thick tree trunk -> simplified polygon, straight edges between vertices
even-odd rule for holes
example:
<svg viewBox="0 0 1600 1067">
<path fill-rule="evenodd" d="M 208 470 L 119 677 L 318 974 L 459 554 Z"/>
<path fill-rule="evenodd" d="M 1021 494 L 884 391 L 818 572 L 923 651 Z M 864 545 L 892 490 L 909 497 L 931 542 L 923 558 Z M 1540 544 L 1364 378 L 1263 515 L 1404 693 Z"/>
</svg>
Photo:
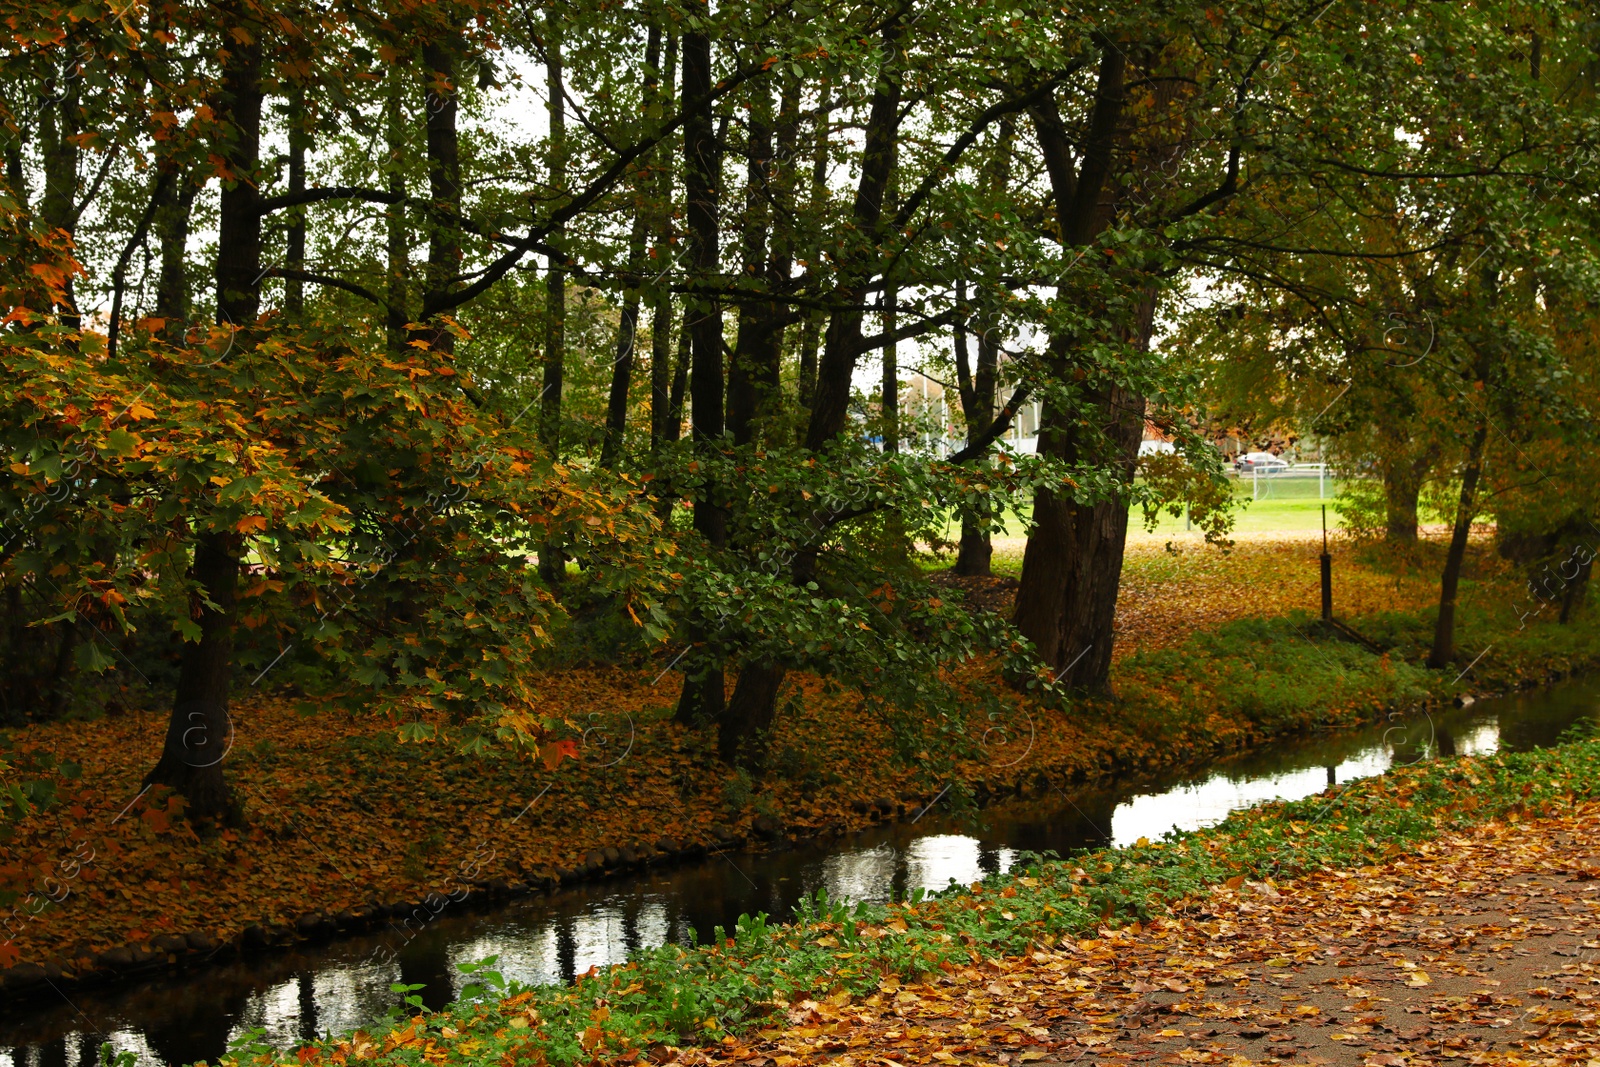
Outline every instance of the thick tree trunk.
<svg viewBox="0 0 1600 1067">
<path fill-rule="evenodd" d="M 955 574 L 963 576 L 992 577 L 992 539 L 989 531 L 982 527 L 978 518 L 970 516 L 963 516 L 957 557 L 952 569 Z"/>
<path fill-rule="evenodd" d="M 442 302 L 454 286 L 461 260 L 461 183 L 458 120 L 459 97 L 456 66 L 457 39 L 433 39 L 422 45 L 423 60 L 428 79 L 424 96 L 430 204 L 429 221 L 429 247 L 424 304 L 432 308 Z M 455 336 L 443 322 L 428 322 L 419 339 L 427 341 L 436 350 L 447 354 L 454 353 Z"/>
<path fill-rule="evenodd" d="M 1078 504 L 1069 493 L 1040 489 L 1033 500 L 1035 528 L 1026 547 L 1014 622 L 1056 672 L 1056 679 L 1076 688 L 1103 692 L 1107 687 L 1113 640 L 1113 627 L 1127 523 L 1127 501 L 1120 496 L 1093 504 Z M 1126 53 L 1115 42 L 1103 43 L 1095 100 L 1077 174 L 1070 169 L 1071 154 L 1053 100 L 1033 111 L 1034 126 L 1050 177 L 1060 233 L 1066 248 L 1083 247 L 1112 222 L 1115 208 L 1106 198 L 1120 138 L 1125 101 Z M 1094 458 L 1113 465 L 1119 484 L 1131 484 L 1144 417 L 1144 399 L 1114 384 L 1087 398 L 1086 407 L 1100 418 L 1113 454 Z M 1047 402 L 1040 425 L 1039 452 L 1070 461 L 1082 459 L 1079 423 L 1085 412 Z M 1148 344 L 1152 329 L 1155 295 L 1148 292 L 1123 332 L 1123 341 L 1140 350 Z M 1073 374 L 1072 358 L 1080 342 L 1073 336 L 1054 336 L 1051 345 L 1058 376 Z"/>
<path fill-rule="evenodd" d="M 710 95 L 713 87 L 710 40 L 703 31 L 685 33 L 682 39 L 682 97 L 684 113 L 684 145 L 686 214 L 692 275 L 702 283 L 714 279 L 719 253 L 718 235 L 720 151 L 713 129 Z M 709 458 L 724 433 L 724 398 L 722 312 L 712 300 L 690 295 L 684 320 L 691 350 L 690 387 L 692 410 L 692 436 L 698 451 Z M 720 721 L 724 711 L 724 681 L 722 664 L 702 661 L 687 672 L 676 716 L 679 722 L 691 725 Z M 712 548 L 722 548 L 726 539 L 726 516 L 718 498 L 719 489 L 709 477 L 694 501 L 694 526 Z M 689 637 L 697 644 L 709 636 L 696 627 Z"/>
<path fill-rule="evenodd" d="M 1040 489 L 1034 499 L 1035 528 L 1027 543 L 1013 622 L 1057 673 L 1056 680 L 1075 688 L 1104 692 L 1108 683 L 1116 605 L 1128 518 L 1127 501 L 1120 497 L 1092 504 L 1078 504 L 1069 494 Z M 1114 386 L 1100 408 L 1117 455 L 1113 458 L 1120 484 L 1131 484 L 1143 425 L 1143 398 Z M 1040 452 L 1071 459 L 1070 431 L 1057 430 L 1069 420 L 1047 405 L 1040 441 Z"/>
<path fill-rule="evenodd" d="M 385 213 L 386 267 L 387 281 L 385 295 L 387 304 L 386 325 L 388 348 L 397 355 L 405 350 L 409 317 L 406 311 L 409 304 L 408 281 L 410 270 L 405 209 L 403 202 L 398 201 L 387 206 Z M 390 71 L 385 107 L 387 191 L 402 199 L 406 193 L 404 166 L 406 151 L 404 132 L 404 92 L 406 72 L 401 67 Z"/>
<path fill-rule="evenodd" d="M 1571 559 L 1578 564 L 1575 575 L 1567 580 L 1562 592 L 1561 608 L 1558 620 L 1560 625 L 1566 625 L 1570 622 L 1574 609 L 1585 603 L 1594 560 L 1592 555 L 1578 563 L 1578 549 L 1588 550 L 1581 544 L 1575 548 Z"/>
<path fill-rule="evenodd" d="M 776 698 L 786 675 L 784 668 L 775 664 L 747 663 L 740 670 L 734 691 L 719 722 L 718 743 L 719 757 L 727 764 L 759 773 L 765 760 L 767 736 L 775 719 Z"/>
<path fill-rule="evenodd" d="M 162 784 L 175 788 L 188 799 L 191 818 L 213 822 L 231 816 L 231 799 L 222 764 L 232 740 L 228 709 L 236 592 L 241 546 L 233 532 L 212 531 L 196 536 L 190 574 L 213 606 L 196 599 L 192 615 L 200 629 L 200 639 L 184 646 L 171 716 L 160 759 L 145 780 L 145 785 Z M 237 180 L 223 185 L 219 206 L 216 281 L 219 322 L 236 330 L 236 343 L 250 343 L 259 309 L 261 227 L 256 178 L 258 167 L 262 101 L 261 76 L 262 48 L 259 37 L 231 46 L 222 73 L 220 118 L 232 131 L 222 152 Z M 235 24 L 248 24 L 241 12 L 223 9 Z"/>
<path fill-rule="evenodd" d="M 79 137 L 79 83 L 75 78 L 57 87 L 53 78 L 49 85 L 50 95 L 61 94 L 40 110 L 38 126 L 41 158 L 43 166 L 43 184 L 39 204 L 40 216 L 48 227 L 75 234 L 78 210 L 79 165 L 82 153 L 82 143 Z M 59 309 L 61 324 L 69 329 L 77 329 L 80 319 L 75 306 L 73 280 L 70 274 L 62 284 L 68 302 Z"/>
<path fill-rule="evenodd" d="M 186 332 L 191 311 L 190 287 L 187 272 L 187 244 L 193 203 L 200 186 L 191 179 L 187 170 L 181 170 L 163 188 L 155 219 L 161 260 L 155 303 L 155 316 L 165 321 L 161 334 L 169 343 L 179 344 Z"/>
<path fill-rule="evenodd" d="M 1456 515 L 1441 581 L 1440 601 L 1434 639 L 1427 666 L 1433 669 L 1441 669 L 1449 665 L 1455 657 L 1455 623 L 1458 587 L 1473 519 L 1476 512 L 1476 496 L 1488 431 L 1487 422 L 1476 427 L 1470 443 L 1463 472 Z"/>
<path fill-rule="evenodd" d="M 165 785 L 178 791 L 187 799 L 189 817 L 200 822 L 226 821 L 233 813 L 232 794 L 223 772 L 223 762 L 232 744 L 233 732 L 229 711 L 229 693 L 232 664 L 233 622 L 237 581 L 240 568 L 239 546 L 232 534 L 201 534 L 196 543 L 190 575 L 215 607 L 207 607 L 197 594 L 192 613 L 201 630 L 200 640 L 184 644 L 177 687 L 160 760 L 144 779 L 144 786 Z"/>
<path fill-rule="evenodd" d="M 1412 462 L 1402 458 L 1391 464 L 1384 470 L 1385 518 L 1385 540 L 1397 544 L 1414 544 L 1418 537 L 1418 504 L 1420 495 L 1421 481 Z"/>
</svg>

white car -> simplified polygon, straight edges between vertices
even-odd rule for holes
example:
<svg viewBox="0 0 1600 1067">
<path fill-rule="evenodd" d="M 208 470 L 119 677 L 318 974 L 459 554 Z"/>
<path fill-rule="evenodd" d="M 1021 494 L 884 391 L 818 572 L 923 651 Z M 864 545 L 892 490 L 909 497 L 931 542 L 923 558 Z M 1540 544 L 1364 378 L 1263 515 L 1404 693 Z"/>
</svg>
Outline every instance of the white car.
<svg viewBox="0 0 1600 1067">
<path fill-rule="evenodd" d="M 1281 471 L 1289 469 L 1290 464 L 1281 458 L 1268 452 L 1257 451 L 1241 455 L 1235 462 L 1236 470 L 1241 472 L 1264 471 Z"/>
</svg>

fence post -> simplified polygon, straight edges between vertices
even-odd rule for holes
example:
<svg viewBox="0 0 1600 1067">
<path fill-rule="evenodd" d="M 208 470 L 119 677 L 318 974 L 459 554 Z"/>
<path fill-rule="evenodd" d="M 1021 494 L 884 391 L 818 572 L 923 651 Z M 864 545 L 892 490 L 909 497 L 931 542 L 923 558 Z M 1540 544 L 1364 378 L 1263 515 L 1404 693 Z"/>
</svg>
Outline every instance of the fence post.
<svg viewBox="0 0 1600 1067">
<path fill-rule="evenodd" d="M 1321 597 L 1321 613 L 1323 623 L 1331 623 L 1333 618 L 1332 605 L 1331 557 L 1327 548 L 1326 523 L 1326 505 L 1322 505 L 1323 550 L 1320 559 Z"/>
</svg>

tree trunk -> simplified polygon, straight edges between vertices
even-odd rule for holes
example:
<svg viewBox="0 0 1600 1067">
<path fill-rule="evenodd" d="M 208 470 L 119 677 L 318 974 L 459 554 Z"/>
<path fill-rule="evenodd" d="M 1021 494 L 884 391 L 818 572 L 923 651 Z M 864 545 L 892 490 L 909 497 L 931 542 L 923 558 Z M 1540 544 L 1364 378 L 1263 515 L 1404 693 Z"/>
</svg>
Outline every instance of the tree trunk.
<svg viewBox="0 0 1600 1067">
<path fill-rule="evenodd" d="M 1107 690 L 1116 604 L 1127 525 L 1127 501 L 1119 496 L 1093 504 L 1078 504 L 1069 493 L 1040 489 L 1034 496 L 1034 529 L 1026 546 L 1014 622 L 1056 672 L 1056 680 L 1090 691 Z M 1053 100 L 1033 111 L 1034 126 L 1049 175 L 1061 237 L 1066 248 L 1085 246 L 1112 222 L 1115 205 L 1105 202 L 1122 127 L 1127 59 L 1124 50 L 1109 40 L 1103 44 L 1094 104 L 1077 174 L 1070 170 L 1071 153 Z M 1131 484 L 1143 427 L 1144 400 L 1116 384 L 1092 393 L 1086 406 L 1101 419 L 1113 453 L 1103 459 L 1114 466 L 1119 484 Z M 1082 458 L 1078 422 L 1085 414 L 1048 401 L 1041 416 L 1039 452 L 1070 461 Z M 1153 326 L 1155 294 L 1148 291 L 1123 330 L 1123 341 L 1139 350 L 1148 345 Z M 1052 336 L 1052 358 L 1057 376 L 1075 375 L 1071 357 L 1081 344 L 1075 336 Z"/>
<path fill-rule="evenodd" d="M 997 321 L 991 312 L 978 316 L 977 363 L 975 373 L 969 373 L 966 329 L 959 321 L 955 327 L 958 385 L 969 444 L 983 438 L 993 424 L 996 408 L 1000 344 Z M 989 517 L 986 508 L 975 514 L 963 513 L 960 541 L 954 572 L 959 575 L 989 577 L 992 573 L 992 534 L 983 520 Z M 1002 121 L 996 138 L 995 155 L 990 176 L 991 196 L 1004 196 L 1009 189 L 1016 126 L 1014 118 L 1008 114 Z M 957 304 L 965 305 L 967 296 L 964 282 L 957 282 Z"/>
<path fill-rule="evenodd" d="M 1587 598 L 1587 590 L 1592 572 L 1594 557 L 1590 554 L 1587 559 L 1579 562 L 1574 576 L 1566 581 L 1562 594 L 1561 609 L 1558 621 L 1561 626 L 1569 624 L 1574 608 L 1583 605 Z M 1571 559 L 1577 561 L 1580 548 L 1587 554 L 1587 548 L 1581 544 L 1574 548 Z"/>
<path fill-rule="evenodd" d="M 718 743 L 719 756 L 724 763 L 759 773 L 765 761 L 767 736 L 775 718 L 776 698 L 786 675 L 784 668 L 774 664 L 746 663 L 740 670 L 734 691 L 719 722 Z"/>
<path fill-rule="evenodd" d="M 193 202 L 200 188 L 186 169 L 182 169 L 163 187 L 161 203 L 157 207 L 156 226 L 161 258 L 155 305 L 155 316 L 165 321 L 161 335 L 171 344 L 180 344 L 186 332 L 191 310 L 190 288 L 187 272 L 187 246 Z"/>
<path fill-rule="evenodd" d="M 187 798 L 191 817 L 200 821 L 219 821 L 231 815 L 231 799 L 222 764 L 232 740 L 228 709 L 236 589 L 242 545 L 232 532 L 210 531 L 196 536 L 190 574 L 212 606 L 196 599 L 192 614 L 200 629 L 200 640 L 184 645 L 171 716 L 160 760 L 145 779 L 145 785 L 162 784 L 175 788 Z M 216 271 L 219 321 L 232 327 L 241 341 L 250 342 L 259 310 L 261 232 L 257 180 L 262 101 L 261 76 L 262 46 L 257 36 L 235 44 L 230 48 L 222 71 L 220 119 L 232 132 L 221 151 L 237 181 L 223 184 L 219 205 Z M 242 12 L 223 8 L 235 25 L 250 25 Z"/>
<path fill-rule="evenodd" d="M 815 128 L 815 143 L 808 204 L 811 213 L 819 222 L 826 207 L 829 193 L 827 183 L 830 156 L 829 149 L 831 103 L 830 88 L 825 85 L 821 90 Z M 800 409 L 808 416 L 813 402 L 817 370 L 817 360 L 824 316 L 818 311 L 806 311 L 802 320 L 799 343 L 797 396 Z M 800 424 L 800 438 L 804 441 L 807 425 L 803 420 Z M 815 259 L 815 249 L 810 249 L 811 259 Z"/>
<path fill-rule="evenodd" d="M 667 441 L 672 403 L 671 331 L 673 307 L 670 291 L 663 285 L 656 295 L 652 307 L 651 401 L 651 436 L 652 452 L 658 452 Z M 673 168 L 669 166 L 657 167 L 655 246 L 651 258 L 650 271 L 658 276 L 666 270 L 672 255 L 673 232 L 672 219 Z M 671 99 L 675 89 L 679 38 L 668 34 L 662 85 L 660 89 L 663 99 Z M 674 431 L 670 440 L 676 440 L 678 434 Z"/>
<path fill-rule="evenodd" d="M 704 31 L 686 32 L 682 39 L 682 78 L 686 211 L 692 277 L 704 283 L 713 279 L 717 271 L 720 152 L 713 129 L 710 95 L 713 87 L 710 40 Z M 724 401 L 722 313 L 713 301 L 694 295 L 688 296 L 684 327 L 691 349 L 690 387 L 692 410 L 692 435 L 697 451 L 709 458 L 724 432 Z M 685 680 L 676 715 L 677 721 L 690 725 L 721 720 L 724 710 L 724 681 L 721 663 L 703 661 L 685 672 Z M 708 478 L 694 501 L 694 527 L 713 549 L 722 548 L 726 539 L 726 518 L 718 498 L 719 488 Z M 708 636 L 696 627 L 691 629 L 690 640 L 699 644 Z"/>
<path fill-rule="evenodd" d="M 199 594 L 194 598 L 192 614 L 202 630 L 200 639 L 183 646 L 178 684 L 161 757 L 142 782 L 143 786 L 164 785 L 179 791 L 187 799 L 189 818 L 201 822 L 224 822 L 233 816 L 232 792 L 223 772 L 223 762 L 234 740 L 229 708 L 234 607 L 240 562 L 238 540 L 230 534 L 208 533 L 197 538 L 190 575 L 215 607 L 207 607 Z"/>
<path fill-rule="evenodd" d="M 640 310 L 640 297 L 636 290 L 629 293 L 619 319 L 617 343 L 608 395 L 607 418 L 599 463 L 602 469 L 613 470 L 621 452 L 626 427 L 628 397 L 631 385 L 637 334 L 637 321 Z M 643 226 L 636 222 L 635 231 L 642 245 Z"/>
<path fill-rule="evenodd" d="M 881 349 L 881 369 L 880 394 L 883 452 L 891 454 L 900 452 L 899 401 L 899 373 L 897 343 L 892 339 L 892 332 L 897 329 L 898 289 L 892 285 L 886 285 L 884 290 L 882 322 L 885 333 L 891 335 Z"/>
<path fill-rule="evenodd" d="M 958 387 L 969 444 L 982 438 L 989 432 L 994 420 L 997 387 L 999 346 L 992 315 L 979 317 L 977 365 L 975 374 L 970 370 L 966 327 L 958 321 L 954 328 Z M 961 516 L 962 529 L 954 573 L 964 576 L 992 576 L 992 534 L 983 522 L 988 512 L 980 510 L 975 513 L 964 510 Z M 965 283 L 957 283 L 957 302 L 964 305 L 966 301 Z"/>
<path fill-rule="evenodd" d="M 771 99 L 764 88 L 754 90 L 750 109 L 743 239 L 745 283 L 762 294 L 747 296 L 740 306 L 739 328 L 729 377 L 728 428 L 736 445 L 750 444 L 772 425 L 781 403 L 779 386 L 784 328 L 787 320 L 781 296 L 790 279 L 793 249 L 786 227 L 771 232 L 774 210 L 780 218 L 792 214 L 794 186 L 784 162 L 793 156 L 796 133 L 795 113 L 798 109 L 798 79 L 785 77 L 775 131 Z"/>
<path fill-rule="evenodd" d="M 455 51 L 461 43 L 458 36 L 451 39 L 436 38 L 426 42 L 421 49 L 428 80 L 424 96 L 430 202 L 429 223 L 429 246 L 424 303 L 428 308 L 441 304 L 452 288 L 461 263 L 461 180 L 459 150 L 458 111 L 459 100 Z M 418 339 L 425 340 L 438 352 L 453 355 L 455 336 L 444 322 L 429 322 Z"/>
<path fill-rule="evenodd" d="M 893 173 L 900 116 L 901 82 L 895 63 L 904 27 L 894 21 L 883 30 L 883 62 L 869 113 L 862 167 L 852 212 L 857 230 L 864 234 L 878 234 L 886 196 Z M 846 429 L 853 372 L 862 350 L 862 310 L 836 312 L 829 320 L 805 441 L 806 447 L 816 452 Z M 728 737 L 729 752 L 746 752 L 751 738 L 758 737 L 774 717 L 774 702 L 786 669 L 779 665 L 757 664 L 742 670 L 731 703 L 745 724 L 733 722 L 733 710 L 723 731 Z M 849 265 L 853 279 L 840 287 L 847 303 L 860 304 L 871 276 L 880 268 L 876 256 L 868 261 Z M 801 551 L 792 567 L 797 585 L 809 580 L 814 567 L 815 552 Z M 755 760 L 755 754 L 735 758 Z"/>
<path fill-rule="evenodd" d="M 1395 544 L 1413 544 L 1418 539 L 1418 504 L 1422 479 L 1415 473 L 1415 465 L 1409 460 L 1402 458 L 1387 466 L 1384 472 L 1385 516 L 1385 540 Z"/>
<path fill-rule="evenodd" d="M 385 209 L 386 234 L 386 330 L 389 350 L 396 356 L 406 350 L 408 316 L 406 312 L 410 299 L 407 289 L 410 270 L 404 202 L 396 201 Z M 404 166 L 406 151 L 404 132 L 404 89 L 406 72 L 401 67 L 390 71 L 385 108 L 387 191 L 402 199 L 406 193 Z"/>
<path fill-rule="evenodd" d="M 1034 498 L 1034 531 L 1027 541 L 1013 622 L 1057 673 L 1055 679 L 1075 688 L 1099 692 L 1107 690 L 1113 643 L 1113 628 L 1128 519 L 1127 501 L 1120 497 L 1092 504 L 1078 504 L 1069 494 L 1039 489 Z M 1131 484 L 1143 427 L 1143 399 L 1119 387 L 1113 387 L 1099 408 L 1117 453 L 1114 459 L 1120 484 Z M 1068 418 L 1047 404 L 1040 435 L 1040 453 L 1072 459 L 1071 432 L 1056 428 L 1068 423 Z"/>
<path fill-rule="evenodd" d="M 742 232 L 743 285 L 747 294 L 739 304 L 738 330 L 728 376 L 727 424 L 735 445 L 748 445 L 755 436 L 757 409 L 761 401 L 764 358 L 776 308 L 771 301 L 755 299 L 751 290 L 768 288 L 767 247 L 769 232 L 769 171 L 773 162 L 772 102 L 765 84 L 750 87 L 744 208 Z"/>
<path fill-rule="evenodd" d="M 692 357 L 688 309 L 686 308 L 680 322 L 676 360 L 673 367 L 664 440 L 675 443 L 681 438 L 688 383 L 689 369 Z"/>
<path fill-rule="evenodd" d="M 561 452 L 561 430 L 565 351 L 566 274 L 556 255 L 549 255 L 547 265 L 546 292 L 546 329 L 540 409 L 539 437 L 554 459 L 559 459 Z M 547 13 L 547 89 L 550 129 L 550 187 L 554 196 L 566 187 L 567 147 L 565 133 L 565 95 L 562 53 L 554 8 Z M 540 549 L 538 568 L 541 577 L 551 588 L 560 585 L 565 579 L 566 553 L 560 540 L 554 537 Z M 564 246 L 565 227 L 557 226 L 551 230 L 550 242 L 557 250 Z"/>
<path fill-rule="evenodd" d="M 1440 602 L 1434 640 L 1426 666 L 1434 669 L 1443 669 L 1455 658 L 1455 621 L 1458 586 L 1476 507 L 1476 495 L 1488 431 L 1486 421 L 1477 427 L 1469 445 L 1466 463 L 1463 472 L 1456 516 L 1441 582 Z"/>
<path fill-rule="evenodd" d="M 39 135 L 43 182 L 39 204 L 40 216 L 48 228 L 64 230 L 69 235 L 75 235 L 78 209 L 79 166 L 82 150 L 79 134 L 79 82 L 74 78 L 59 87 L 52 77 L 47 90 L 53 98 L 59 91 L 60 99 L 50 101 L 39 113 Z M 60 309 L 60 323 L 69 330 L 75 330 L 81 321 L 75 306 L 73 279 L 69 274 L 62 285 L 67 301 Z"/>
<path fill-rule="evenodd" d="M 670 296 L 664 293 L 657 297 L 652 313 L 650 382 L 651 390 L 651 445 L 653 454 L 658 452 L 667 441 L 667 432 L 671 401 L 670 392 L 672 374 L 671 353 L 671 320 L 672 312 Z"/>
<path fill-rule="evenodd" d="M 893 21 L 883 29 L 882 49 L 884 57 L 870 107 L 861 160 L 861 171 L 852 212 L 857 232 L 877 235 L 895 160 L 902 90 L 900 76 L 894 65 L 904 27 Z M 855 367 L 861 352 L 863 311 L 856 309 L 835 312 L 829 319 L 819 363 L 805 445 L 813 451 L 820 450 L 846 429 Z M 841 284 L 839 295 L 846 305 L 859 305 L 866 295 L 868 282 L 880 267 L 875 255 L 871 261 L 848 265 L 852 280 Z"/>
<path fill-rule="evenodd" d="M 289 194 L 303 193 L 306 187 L 306 157 L 311 135 L 306 114 L 305 89 L 298 85 L 290 91 L 288 110 L 289 176 Z M 291 273 L 305 271 L 307 227 L 305 207 L 290 209 L 286 241 L 285 265 Z M 284 311 L 296 319 L 304 313 L 304 282 L 298 278 L 285 279 Z"/>
</svg>

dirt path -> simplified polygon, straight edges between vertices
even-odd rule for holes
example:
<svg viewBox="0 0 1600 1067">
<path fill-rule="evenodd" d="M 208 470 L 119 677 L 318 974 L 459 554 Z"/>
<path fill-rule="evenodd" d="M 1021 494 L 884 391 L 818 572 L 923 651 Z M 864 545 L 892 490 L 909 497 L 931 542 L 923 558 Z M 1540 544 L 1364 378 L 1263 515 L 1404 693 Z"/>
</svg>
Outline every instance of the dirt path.
<svg viewBox="0 0 1600 1067">
<path fill-rule="evenodd" d="M 1220 887 L 1189 915 L 1039 950 L 1032 956 L 987 962 L 903 986 L 891 977 L 872 998 L 791 1004 L 788 1025 L 712 1050 L 685 1050 L 671 1062 L 764 1065 L 973 1064 L 1275 1063 L 1418 1067 L 1452 1062 L 1600 1066 L 1600 805 L 1588 804 L 1564 818 L 1488 825 L 1470 835 L 1445 838 L 1381 866 L 1322 874 L 1294 882 Z"/>
</svg>

